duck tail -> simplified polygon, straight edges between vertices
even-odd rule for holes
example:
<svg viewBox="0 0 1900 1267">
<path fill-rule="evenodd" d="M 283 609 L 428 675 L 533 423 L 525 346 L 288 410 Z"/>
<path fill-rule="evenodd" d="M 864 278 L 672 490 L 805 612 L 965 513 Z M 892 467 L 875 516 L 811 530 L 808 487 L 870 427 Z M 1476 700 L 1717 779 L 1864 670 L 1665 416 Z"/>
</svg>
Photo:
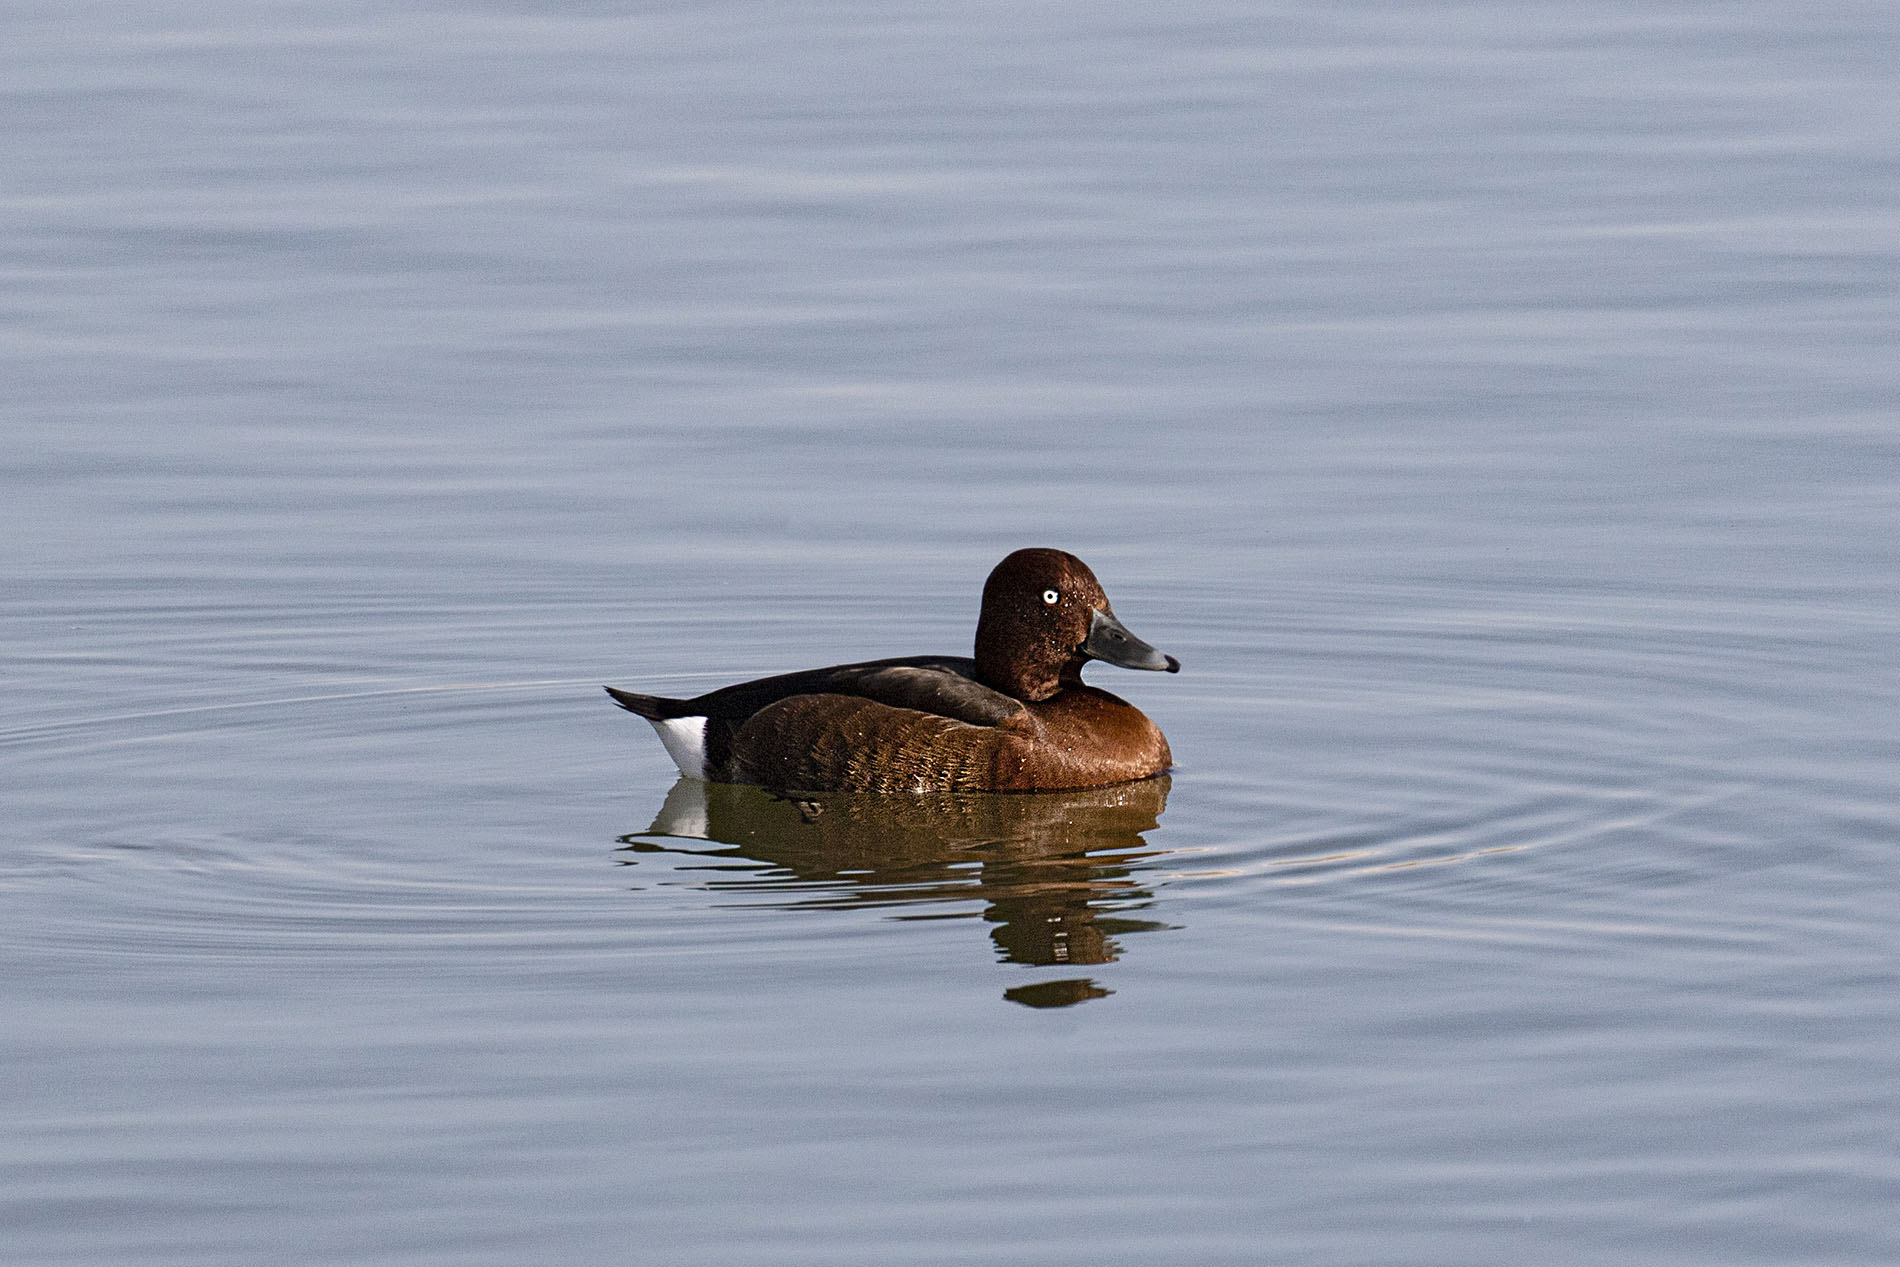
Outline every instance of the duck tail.
<svg viewBox="0 0 1900 1267">
<path fill-rule="evenodd" d="M 684 700 L 641 694 L 607 686 L 603 688 L 616 704 L 623 708 L 651 721 L 667 720 L 687 715 L 691 712 L 690 702 Z"/>
</svg>

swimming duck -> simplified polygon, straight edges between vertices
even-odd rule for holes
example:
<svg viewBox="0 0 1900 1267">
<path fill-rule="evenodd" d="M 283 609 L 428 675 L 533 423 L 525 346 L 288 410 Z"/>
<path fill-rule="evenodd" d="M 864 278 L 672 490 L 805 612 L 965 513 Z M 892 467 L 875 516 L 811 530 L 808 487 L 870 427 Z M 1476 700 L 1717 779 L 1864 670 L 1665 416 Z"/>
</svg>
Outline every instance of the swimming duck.
<svg viewBox="0 0 1900 1267">
<path fill-rule="evenodd" d="M 1170 748 L 1160 729 L 1136 707 L 1081 680 L 1082 665 L 1093 659 L 1132 669 L 1179 672 L 1179 662 L 1137 638 L 1116 618 L 1095 575 L 1079 558 L 1058 549 L 1016 550 L 994 568 L 984 586 L 973 658 L 947 656 L 900 657 L 790 673 L 737 684 L 686 700 L 605 688 L 616 703 L 650 722 L 683 775 L 704 781 L 761 785 L 779 791 L 1040 791 L 1101 786 L 1158 776 L 1171 766 Z"/>
</svg>

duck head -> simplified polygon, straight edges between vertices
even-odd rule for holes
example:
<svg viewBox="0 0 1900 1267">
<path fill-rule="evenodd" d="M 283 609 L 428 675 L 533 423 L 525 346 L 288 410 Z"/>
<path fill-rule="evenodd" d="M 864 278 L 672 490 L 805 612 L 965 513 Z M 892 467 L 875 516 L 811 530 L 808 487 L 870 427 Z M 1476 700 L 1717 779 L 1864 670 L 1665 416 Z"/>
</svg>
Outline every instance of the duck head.
<svg viewBox="0 0 1900 1267">
<path fill-rule="evenodd" d="M 1056 549 L 1032 548 L 1013 552 L 994 568 L 985 584 L 975 646 L 977 673 L 983 683 L 1029 703 L 1048 699 L 1066 686 L 1079 685 L 1081 667 L 1092 658 L 1130 669 L 1178 672 L 1179 662 L 1134 636 L 1115 616 L 1103 589 L 1090 569 L 1076 556 Z"/>
</svg>

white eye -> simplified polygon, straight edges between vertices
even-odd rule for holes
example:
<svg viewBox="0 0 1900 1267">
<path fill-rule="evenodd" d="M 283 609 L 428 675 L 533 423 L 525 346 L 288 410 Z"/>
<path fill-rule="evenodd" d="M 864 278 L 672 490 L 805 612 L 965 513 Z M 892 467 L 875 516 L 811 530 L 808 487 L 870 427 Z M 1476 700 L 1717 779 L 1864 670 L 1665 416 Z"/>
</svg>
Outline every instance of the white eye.
<svg viewBox="0 0 1900 1267">
<path fill-rule="evenodd" d="M 1043 592 L 1042 597 L 1045 604 L 1054 605 L 1059 601 L 1060 596 L 1057 590 L 1052 589 L 1048 589 Z"/>
</svg>

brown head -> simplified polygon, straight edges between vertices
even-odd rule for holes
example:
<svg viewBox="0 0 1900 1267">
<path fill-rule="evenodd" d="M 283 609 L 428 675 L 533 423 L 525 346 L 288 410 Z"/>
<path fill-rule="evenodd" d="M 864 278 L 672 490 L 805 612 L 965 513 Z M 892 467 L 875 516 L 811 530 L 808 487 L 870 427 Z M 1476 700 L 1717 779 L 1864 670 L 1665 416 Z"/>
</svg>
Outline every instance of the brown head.
<svg viewBox="0 0 1900 1267">
<path fill-rule="evenodd" d="M 1178 672 L 1180 663 L 1137 638 L 1116 620 L 1104 591 L 1087 565 L 1071 554 L 1054 549 L 1032 548 L 1015 551 L 995 567 L 985 584 L 975 646 L 977 676 L 983 683 L 1029 703 L 1048 699 L 1066 686 L 1079 684 L 1082 665 L 1093 658 L 1132 669 Z"/>
</svg>

